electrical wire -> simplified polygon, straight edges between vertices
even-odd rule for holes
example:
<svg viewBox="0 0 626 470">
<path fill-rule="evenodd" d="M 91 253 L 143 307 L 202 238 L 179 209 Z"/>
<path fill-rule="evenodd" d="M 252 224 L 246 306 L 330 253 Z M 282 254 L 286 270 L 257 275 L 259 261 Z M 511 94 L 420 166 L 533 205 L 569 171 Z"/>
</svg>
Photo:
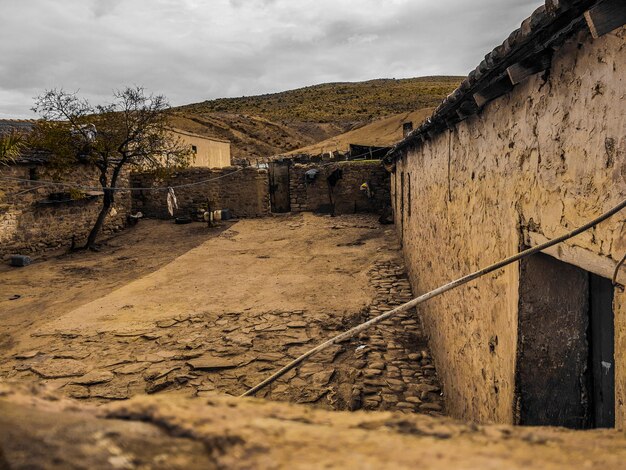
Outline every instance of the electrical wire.
<svg viewBox="0 0 626 470">
<path fill-rule="evenodd" d="M 154 187 L 115 187 L 87 186 L 77 185 L 70 183 L 41 180 L 33 180 L 21 178 L 4 176 L 0 176 L 0 180 L 10 181 L 34 184 L 39 184 L 39 187 L 13 194 L 13 196 L 21 194 L 29 191 L 38 189 L 46 186 L 71 188 L 84 191 L 98 191 L 109 190 L 119 192 L 127 191 L 131 192 L 136 191 L 168 191 L 169 188 L 176 189 L 191 187 L 204 184 L 213 181 L 221 179 L 242 171 L 247 167 L 243 167 L 230 173 L 213 178 L 202 180 L 197 182 L 178 185 L 174 186 Z M 347 161 L 356 161 L 357 158 L 370 155 L 370 153 L 366 153 L 355 156 L 352 160 L 344 160 Z M 325 166 L 344 162 L 340 160 L 335 162 L 327 162 L 320 166 Z"/>
</svg>

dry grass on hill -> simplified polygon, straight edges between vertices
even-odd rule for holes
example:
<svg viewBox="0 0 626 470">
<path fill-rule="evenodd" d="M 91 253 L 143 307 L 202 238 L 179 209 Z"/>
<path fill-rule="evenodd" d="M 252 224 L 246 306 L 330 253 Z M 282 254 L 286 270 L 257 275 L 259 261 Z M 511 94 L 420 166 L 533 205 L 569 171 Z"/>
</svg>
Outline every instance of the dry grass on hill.
<svg viewBox="0 0 626 470">
<path fill-rule="evenodd" d="M 198 134 L 229 139 L 232 144 L 232 154 L 234 158 L 261 159 L 309 146 L 349 131 L 356 130 L 374 121 L 400 114 L 435 106 L 460 83 L 461 77 L 423 77 L 403 80 L 385 79 L 353 83 L 335 83 L 318 85 L 279 93 L 248 97 L 220 99 L 178 107 L 172 110 L 172 125 Z M 384 134 L 379 137 L 385 142 L 389 141 L 387 123 L 380 127 L 375 126 L 366 131 L 371 135 L 381 130 Z"/>
<path fill-rule="evenodd" d="M 413 122 L 415 128 L 432 114 L 433 108 L 424 108 L 411 112 L 406 112 L 382 119 L 354 130 L 330 138 L 312 145 L 308 146 L 289 152 L 289 154 L 299 154 L 304 153 L 314 155 L 337 150 L 346 152 L 351 144 L 386 147 L 391 146 L 403 138 L 403 123 L 408 122 Z"/>
</svg>

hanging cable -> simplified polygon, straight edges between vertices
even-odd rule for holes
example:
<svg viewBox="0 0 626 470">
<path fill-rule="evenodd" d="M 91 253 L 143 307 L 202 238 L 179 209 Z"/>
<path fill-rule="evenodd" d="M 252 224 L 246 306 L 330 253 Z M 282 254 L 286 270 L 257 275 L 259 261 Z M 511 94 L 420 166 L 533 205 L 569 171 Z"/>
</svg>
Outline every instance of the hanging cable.
<svg viewBox="0 0 626 470">
<path fill-rule="evenodd" d="M 331 346 L 351 338 L 361 332 L 393 316 L 406 311 L 433 298 L 492 272 L 558 244 L 582 233 L 594 227 L 622 210 L 626 207 L 626 199 L 600 216 L 584 225 L 564 235 L 519 253 L 471 274 L 467 275 L 420 296 L 408 302 L 332 338 L 303 354 L 261 382 L 244 393 L 241 397 L 251 396 L 276 380 L 315 354 L 324 350 Z"/>
<path fill-rule="evenodd" d="M 104 190 L 119 191 L 167 191 L 171 188 L 176 189 L 196 186 L 224 178 L 243 171 L 246 167 L 242 167 L 242 168 L 226 174 L 192 183 L 183 184 L 174 186 L 156 187 L 117 187 L 87 186 L 77 185 L 69 183 L 38 180 L 32 180 L 14 177 L 0 176 L 0 180 L 21 182 L 41 185 L 40 187 L 48 186 L 59 187 L 68 187 L 85 191 L 100 191 Z"/>
<path fill-rule="evenodd" d="M 168 191 L 170 187 L 176 189 L 191 187 L 204 184 L 213 181 L 221 179 L 242 171 L 247 167 L 242 167 L 230 173 L 213 178 L 202 180 L 197 182 L 178 185 L 174 186 L 154 187 L 110 187 L 77 185 L 69 183 L 41 180 L 33 180 L 21 178 L 4 176 L 0 176 L 0 180 L 10 181 L 33 184 L 37 183 L 42 187 L 48 186 L 53 187 L 67 187 L 84 191 L 100 191 L 107 190 L 123 192 L 124 191 Z M 354 156 L 352 160 L 343 160 L 332 162 L 319 163 L 321 167 L 345 162 L 346 161 L 358 161 L 357 158 L 369 155 L 369 152 Z M 29 190 L 14 194 L 15 195 L 30 191 Z M 31 190 L 39 189 L 38 187 Z"/>
</svg>

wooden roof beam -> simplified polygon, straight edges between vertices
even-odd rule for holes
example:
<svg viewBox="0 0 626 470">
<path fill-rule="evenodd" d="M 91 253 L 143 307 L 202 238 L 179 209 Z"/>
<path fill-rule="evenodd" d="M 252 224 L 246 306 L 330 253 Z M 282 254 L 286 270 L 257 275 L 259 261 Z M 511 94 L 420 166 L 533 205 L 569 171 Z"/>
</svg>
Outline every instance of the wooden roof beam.
<svg viewBox="0 0 626 470">
<path fill-rule="evenodd" d="M 623 0 L 603 0 L 588 10 L 584 15 L 592 35 L 594 38 L 598 38 L 626 24 L 626 2 Z"/>
<path fill-rule="evenodd" d="M 513 85 L 507 73 L 505 73 L 478 92 L 474 93 L 473 96 L 479 108 L 481 108 L 489 102 L 503 95 L 508 93 L 513 89 Z"/>
<path fill-rule="evenodd" d="M 550 68 L 552 59 L 553 51 L 549 49 L 535 56 L 533 56 L 522 61 L 507 68 L 507 73 L 512 84 L 516 85 L 522 82 L 531 76 L 544 71 Z"/>
</svg>

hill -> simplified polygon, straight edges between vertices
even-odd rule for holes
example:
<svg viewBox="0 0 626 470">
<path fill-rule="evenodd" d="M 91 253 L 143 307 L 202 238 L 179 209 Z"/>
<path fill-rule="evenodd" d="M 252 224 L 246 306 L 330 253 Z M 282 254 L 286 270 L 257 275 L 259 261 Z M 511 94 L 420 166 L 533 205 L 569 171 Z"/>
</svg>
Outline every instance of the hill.
<svg viewBox="0 0 626 470">
<path fill-rule="evenodd" d="M 344 152 L 349 150 L 350 144 L 384 147 L 391 146 L 403 138 L 403 130 L 402 126 L 404 122 L 413 122 L 414 126 L 417 126 L 432 114 L 434 108 L 424 108 L 411 112 L 407 112 L 395 115 L 385 118 L 351 131 L 330 138 L 312 145 L 307 146 L 287 153 L 290 154 L 306 154 L 317 155 L 326 152 L 338 150 Z"/>
<path fill-rule="evenodd" d="M 363 126 L 379 119 L 424 108 L 436 106 L 444 98 L 460 83 L 462 77 L 422 77 L 409 79 L 383 79 L 352 83 L 330 83 L 277 93 L 248 97 L 219 99 L 177 107 L 172 109 L 172 125 L 198 134 L 229 139 L 232 144 L 232 154 L 235 159 L 245 158 L 255 160 L 309 146 Z"/>
</svg>

